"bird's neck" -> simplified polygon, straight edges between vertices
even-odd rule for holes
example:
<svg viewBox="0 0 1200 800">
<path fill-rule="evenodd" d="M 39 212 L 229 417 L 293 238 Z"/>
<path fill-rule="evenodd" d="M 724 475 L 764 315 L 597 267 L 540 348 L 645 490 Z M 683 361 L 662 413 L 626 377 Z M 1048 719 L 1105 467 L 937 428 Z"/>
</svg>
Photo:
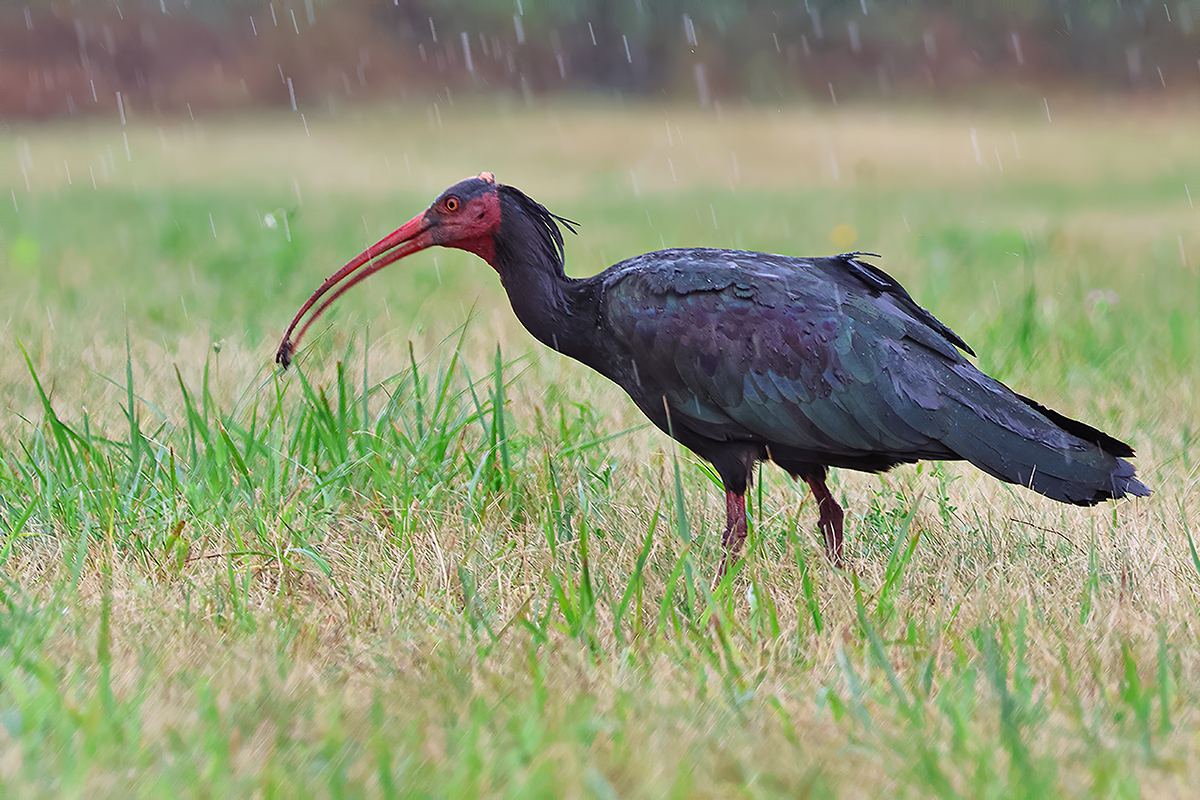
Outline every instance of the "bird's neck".
<svg viewBox="0 0 1200 800">
<path fill-rule="evenodd" d="M 577 357 L 581 338 L 575 331 L 586 314 L 580 306 L 583 299 L 579 295 L 579 282 L 566 276 L 561 265 L 531 262 L 511 263 L 496 266 L 514 313 L 525 328 L 537 339 L 555 350 Z"/>
<path fill-rule="evenodd" d="M 561 253 L 544 226 L 522 214 L 514 213 L 507 216 L 494 237 L 493 258 L 488 260 L 499 274 L 517 318 L 535 338 L 554 349 L 581 360 L 586 360 L 589 338 L 588 331 L 596 315 L 589 312 L 591 294 L 586 288 L 588 282 L 571 279 L 564 272 Z"/>
</svg>

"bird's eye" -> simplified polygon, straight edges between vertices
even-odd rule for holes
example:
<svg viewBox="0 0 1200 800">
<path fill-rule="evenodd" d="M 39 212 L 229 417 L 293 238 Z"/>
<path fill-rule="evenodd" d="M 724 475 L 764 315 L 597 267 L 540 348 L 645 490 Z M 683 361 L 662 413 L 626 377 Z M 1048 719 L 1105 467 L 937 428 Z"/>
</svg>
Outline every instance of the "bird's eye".
<svg viewBox="0 0 1200 800">
<path fill-rule="evenodd" d="M 449 212 L 456 212 L 460 206 L 460 201 L 455 197 L 449 197 L 444 202 L 445 209 Z"/>
</svg>

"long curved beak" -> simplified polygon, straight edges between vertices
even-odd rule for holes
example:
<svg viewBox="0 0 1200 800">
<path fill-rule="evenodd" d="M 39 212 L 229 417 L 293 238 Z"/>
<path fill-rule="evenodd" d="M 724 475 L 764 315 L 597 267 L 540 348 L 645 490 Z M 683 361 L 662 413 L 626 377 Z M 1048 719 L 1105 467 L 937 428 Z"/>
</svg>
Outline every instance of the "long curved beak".
<svg viewBox="0 0 1200 800">
<path fill-rule="evenodd" d="M 361 253 L 325 280 L 303 305 L 288 327 L 276 355 L 276 362 L 286 368 L 290 365 L 292 354 L 310 326 L 324 311 L 348 289 L 392 263 L 432 245 L 433 241 L 429 232 L 432 226 L 426 219 L 426 214 L 422 213 Z M 335 290 L 314 311 L 293 338 L 292 334 L 307 312 L 331 290 Z"/>
</svg>

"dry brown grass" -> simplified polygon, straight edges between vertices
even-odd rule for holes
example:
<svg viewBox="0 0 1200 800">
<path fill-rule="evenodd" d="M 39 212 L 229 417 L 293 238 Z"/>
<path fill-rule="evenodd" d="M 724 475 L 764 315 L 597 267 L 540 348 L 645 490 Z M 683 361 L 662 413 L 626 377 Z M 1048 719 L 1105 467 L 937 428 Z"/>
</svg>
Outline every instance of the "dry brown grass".
<svg viewBox="0 0 1200 800">
<path fill-rule="evenodd" d="M 421 106 L 336 122 L 313 115 L 308 138 L 295 117 L 129 126 L 131 155 L 94 197 L 118 202 L 126 190 L 175 202 L 162 221 L 129 227 L 131 263 L 109 264 L 103 249 L 42 247 L 59 288 L 37 283 L 11 258 L 2 266 L 30 292 L 7 301 L 0 356 L 2 524 L 11 525 L 27 502 L 42 503 L 7 555 L 0 710 L 0 774 L 9 785 L 47 794 L 196 793 L 387 794 L 389 790 L 443 794 L 789 795 L 1187 794 L 1200 780 L 1196 627 L 1200 577 L 1191 549 L 1200 479 L 1190 451 L 1196 414 L 1196 216 L 1182 190 L 1191 175 L 1200 200 L 1200 158 L 1181 133 L 1200 122 L 1194 109 L 1161 109 L 1135 117 L 1110 108 L 1066 108 L 1049 123 L 1036 113 L 725 109 L 720 116 L 686 109 L 568 105 L 530 110 L 467 104 L 440 108 L 442 127 Z M 125 320 L 145 439 L 183 460 L 187 409 L 174 370 L 193 394 L 205 385 L 234 435 L 273 408 L 272 321 L 259 336 L 218 335 L 217 300 L 211 331 L 142 317 L 144 307 L 176 307 L 150 290 L 124 307 L 107 292 L 136 264 L 171 282 L 194 261 L 197 296 L 224 280 L 249 289 L 256 276 L 218 272 L 223 251 L 197 237 L 181 262 L 168 248 L 169 221 L 247 192 L 246 207 L 301 191 L 305 274 L 257 312 L 283 324 L 295 299 L 353 248 L 316 242 L 321 211 L 367 222 L 348 241 L 396 226 L 454 177 L 487 168 L 588 224 L 570 251 L 578 272 L 670 237 L 749 246 L 780 215 L 821 243 L 833 220 L 857 216 L 877 196 L 887 212 L 874 230 L 895 255 L 887 266 L 941 297 L 937 308 L 1016 387 L 1133 440 L 1154 497 L 1089 509 L 1063 507 L 959 465 L 837 477 L 854 571 L 838 574 L 819 557 L 809 497 L 778 472 L 765 471 L 760 535 L 729 595 L 704 596 L 723 509 L 703 471 L 642 420 L 617 387 L 534 345 L 509 314 L 487 268 L 439 255 L 447 283 L 420 303 L 404 295 L 419 283 L 360 298 L 301 363 L 309 380 L 335 395 L 337 361 L 371 318 L 370 382 L 407 373 L 409 340 L 428 377 L 453 349 L 441 342 L 477 308 L 461 347 L 469 373 L 485 391 L 497 342 L 508 362 L 509 433 L 517 468 L 506 491 L 473 492 L 465 479 L 407 498 L 401 480 L 296 475 L 282 498 L 258 472 L 243 480 L 223 455 L 232 502 L 193 477 L 177 490 L 181 544 L 168 545 L 169 525 L 74 521 L 23 468 L 49 459 L 49 429 L 14 337 L 19 334 L 63 421 L 124 442 Z M 21 213 L 0 220 L 7 243 L 61 206 L 98 230 L 107 224 L 78 183 L 121 132 L 103 127 L 23 130 L 35 167 Z M 1014 357 L 1027 272 L 958 232 L 1025 231 L 1037 272 L 1035 355 Z M 889 588 L 890 551 L 908 513 L 918 545 Z M 676 532 L 674 467 L 678 458 L 692 545 Z M 1189 315 L 1181 356 L 1164 342 L 1171 310 Z M 285 377 L 283 427 L 312 403 Z M 121 495 L 96 464 L 76 495 Z M 1083 307 L 1092 287 L 1120 293 L 1113 312 Z M 582 526 L 594 605 L 573 622 L 583 593 Z M 476 456 L 486 449 L 472 427 L 452 447 Z M 654 511 L 660 514 L 637 584 L 638 558 Z M 589 414 L 572 440 L 558 425 L 582 410 Z M 361 375 L 362 345 L 352 346 L 346 369 Z M 821 186 L 830 200 L 786 205 Z M 703 227 L 710 201 L 725 225 Z M 148 505 L 164 479 L 139 486 Z M 580 442 L 633 429 L 592 448 Z M 54 166 L 71 163 L 72 187 Z M 39 327 L 47 305 L 57 327 Z"/>
</svg>

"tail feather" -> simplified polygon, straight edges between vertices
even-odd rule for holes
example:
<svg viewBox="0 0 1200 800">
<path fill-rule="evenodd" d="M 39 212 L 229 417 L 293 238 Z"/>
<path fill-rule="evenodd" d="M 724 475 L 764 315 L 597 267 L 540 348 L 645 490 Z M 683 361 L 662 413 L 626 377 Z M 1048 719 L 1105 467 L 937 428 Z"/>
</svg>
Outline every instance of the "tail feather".
<svg viewBox="0 0 1200 800">
<path fill-rule="evenodd" d="M 1070 419 L 1014 392 L 964 361 L 928 378 L 936 380 L 937 409 L 930 409 L 927 403 L 913 403 L 911 397 L 927 396 L 931 385 L 915 386 L 905 409 L 897 408 L 909 424 L 933 436 L 961 457 L 998 479 L 1025 486 L 1057 501 L 1079 505 L 1093 505 L 1104 500 L 1150 494 L 1150 490 L 1135 476 L 1135 467 L 1121 456 L 1133 456 L 1132 447 L 1086 424 Z"/>
<path fill-rule="evenodd" d="M 1053 410 L 1043 406 L 1030 398 L 1018 393 L 1014 393 L 1023 402 L 1063 429 L 1075 436 L 1084 440 L 1095 444 L 1105 451 L 1116 457 L 1132 457 L 1136 454 L 1131 446 L 1099 430 L 1079 421 L 1067 417 Z"/>
</svg>

